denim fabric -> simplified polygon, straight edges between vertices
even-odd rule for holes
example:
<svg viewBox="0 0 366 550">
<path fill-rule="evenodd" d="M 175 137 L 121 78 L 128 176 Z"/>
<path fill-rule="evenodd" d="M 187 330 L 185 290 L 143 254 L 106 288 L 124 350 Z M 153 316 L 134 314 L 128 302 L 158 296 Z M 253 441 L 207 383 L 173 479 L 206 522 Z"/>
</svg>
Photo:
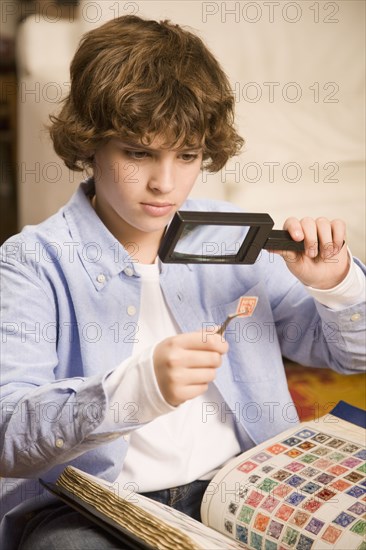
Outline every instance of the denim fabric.
<svg viewBox="0 0 366 550">
<path fill-rule="evenodd" d="M 56 505 L 43 509 L 28 521 L 18 550 L 99 550 L 128 549 L 128 545 L 117 539 L 68 506 L 56 503 Z M 198 480 L 186 485 L 160 491 L 145 493 L 149 498 L 170 506 L 200 521 L 200 507 L 203 495 L 209 481 L 202 481 Z"/>
</svg>

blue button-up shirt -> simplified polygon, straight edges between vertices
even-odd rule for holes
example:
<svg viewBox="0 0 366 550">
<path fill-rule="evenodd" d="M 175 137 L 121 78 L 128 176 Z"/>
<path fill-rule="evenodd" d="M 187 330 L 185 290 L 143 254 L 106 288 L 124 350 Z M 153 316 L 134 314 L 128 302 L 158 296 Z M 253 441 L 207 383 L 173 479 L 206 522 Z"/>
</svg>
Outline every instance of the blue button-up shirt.
<svg viewBox="0 0 366 550">
<path fill-rule="evenodd" d="M 1 503 L 3 516 L 0 544 L 10 550 L 17 547 L 25 519 L 38 508 L 47 505 L 53 498 L 42 491 L 36 478 L 43 477 L 53 481 L 68 463 L 111 481 L 118 476 L 128 445 L 122 435 L 138 427 L 140 421 L 121 403 L 116 415 L 115 431 L 105 433 L 99 430 L 109 406 L 104 384 L 109 373 L 131 355 L 140 302 L 140 279 L 134 268 L 134 247 L 126 250 L 105 227 L 92 208 L 89 198 L 93 191 L 93 181 L 89 180 L 82 184 L 69 203 L 56 214 L 38 226 L 29 226 L 2 246 L 2 307 L 1 404 Z M 316 302 L 289 271 L 281 258 L 262 251 L 254 265 L 207 265 L 161 264 L 160 285 L 175 321 L 183 332 L 200 330 L 213 323 L 221 324 L 228 314 L 235 311 L 240 297 L 246 295 L 259 297 L 253 316 L 234 320 L 225 333 L 230 349 L 217 373 L 216 382 L 228 409 L 234 413 L 237 436 L 242 448 L 251 440 L 256 444 L 291 426 L 298 418 L 288 390 L 281 355 L 306 365 L 327 366 L 344 373 L 360 372 L 366 363 L 363 342 L 365 323 L 360 304 L 334 311 Z M 226 203 L 205 200 L 187 202 L 183 207 L 188 210 L 233 211 L 238 209 Z"/>
</svg>

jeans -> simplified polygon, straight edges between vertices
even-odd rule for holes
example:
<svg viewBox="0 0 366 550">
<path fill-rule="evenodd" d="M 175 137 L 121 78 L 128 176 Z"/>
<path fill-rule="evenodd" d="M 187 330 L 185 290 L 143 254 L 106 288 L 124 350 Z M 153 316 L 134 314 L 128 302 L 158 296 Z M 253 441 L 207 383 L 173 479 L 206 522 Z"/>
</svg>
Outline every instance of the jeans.
<svg viewBox="0 0 366 550">
<path fill-rule="evenodd" d="M 78 512 L 61 502 L 40 510 L 27 524 L 18 550 L 112 550 L 129 548 L 128 544 L 118 540 Z M 204 492 L 209 482 L 197 480 L 186 485 L 143 494 L 152 499 L 170 506 L 200 521 L 200 506 Z"/>
</svg>

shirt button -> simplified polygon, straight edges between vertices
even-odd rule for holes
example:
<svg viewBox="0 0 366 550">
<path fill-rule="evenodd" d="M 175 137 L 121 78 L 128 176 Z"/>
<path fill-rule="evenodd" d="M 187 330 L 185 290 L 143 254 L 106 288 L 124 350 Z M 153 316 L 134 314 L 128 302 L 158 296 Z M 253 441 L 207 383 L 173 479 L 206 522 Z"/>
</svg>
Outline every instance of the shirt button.
<svg viewBox="0 0 366 550">
<path fill-rule="evenodd" d="M 104 274 L 99 274 L 97 277 L 97 282 L 100 283 L 104 283 L 106 279 L 106 278 Z"/>
<path fill-rule="evenodd" d="M 132 305 L 131 305 L 127 307 L 127 312 L 129 316 L 132 316 L 136 314 L 136 307 Z"/>
<path fill-rule="evenodd" d="M 55 446 L 58 448 L 62 448 L 64 444 L 64 440 L 61 438 L 57 438 L 55 442 Z"/>
<path fill-rule="evenodd" d="M 126 267 L 124 271 L 124 272 L 126 276 L 131 277 L 134 273 L 133 269 L 130 267 Z"/>
<path fill-rule="evenodd" d="M 350 320 L 351 318 L 351 321 L 357 321 L 361 319 L 361 314 L 359 313 L 355 313 L 351 316 Z"/>
</svg>

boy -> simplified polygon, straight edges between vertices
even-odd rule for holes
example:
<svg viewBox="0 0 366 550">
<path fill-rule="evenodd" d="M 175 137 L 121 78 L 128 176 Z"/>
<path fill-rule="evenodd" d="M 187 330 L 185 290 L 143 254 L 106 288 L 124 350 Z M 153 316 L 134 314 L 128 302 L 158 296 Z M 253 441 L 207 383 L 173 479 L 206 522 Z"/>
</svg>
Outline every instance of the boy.
<svg viewBox="0 0 366 550">
<path fill-rule="evenodd" d="M 346 232 L 342 221 L 288 219 L 286 226 L 295 240 L 305 240 L 305 252 L 296 261 L 263 255 L 253 266 L 165 265 L 156 260 L 159 243 L 172 216 L 177 209 L 222 211 L 235 209 L 231 204 L 186 200 L 203 164 L 209 170 L 219 170 L 231 156 L 237 154 L 243 142 L 233 126 L 234 98 L 223 70 L 198 37 L 168 22 L 146 21 L 132 15 L 111 21 L 85 35 L 71 65 L 71 90 L 58 117 L 52 119 L 51 135 L 56 151 L 70 169 L 91 168 L 93 174 L 60 212 L 39 226 L 27 228 L 3 245 L 3 271 L 2 444 L 1 467 L 4 515 L 1 536 L 6 549 L 113 549 L 121 545 L 66 506 L 40 490 L 38 477 L 54 480 L 68 463 L 183 510 L 197 519 L 203 493 L 215 471 L 231 457 L 287 428 L 294 419 L 283 367 L 282 354 L 308 365 L 325 365 L 345 373 L 360 372 L 365 363 L 361 336 L 365 324 L 360 312 L 365 283 L 363 272 L 342 245 Z M 255 342 L 242 337 L 246 319 L 237 320 L 225 337 L 203 333 L 204 322 L 221 324 L 245 294 L 259 298 L 252 318 L 263 333 Z M 289 337 L 288 327 L 296 327 L 299 337 Z M 329 326 L 335 333 L 330 339 Z"/>
</svg>

